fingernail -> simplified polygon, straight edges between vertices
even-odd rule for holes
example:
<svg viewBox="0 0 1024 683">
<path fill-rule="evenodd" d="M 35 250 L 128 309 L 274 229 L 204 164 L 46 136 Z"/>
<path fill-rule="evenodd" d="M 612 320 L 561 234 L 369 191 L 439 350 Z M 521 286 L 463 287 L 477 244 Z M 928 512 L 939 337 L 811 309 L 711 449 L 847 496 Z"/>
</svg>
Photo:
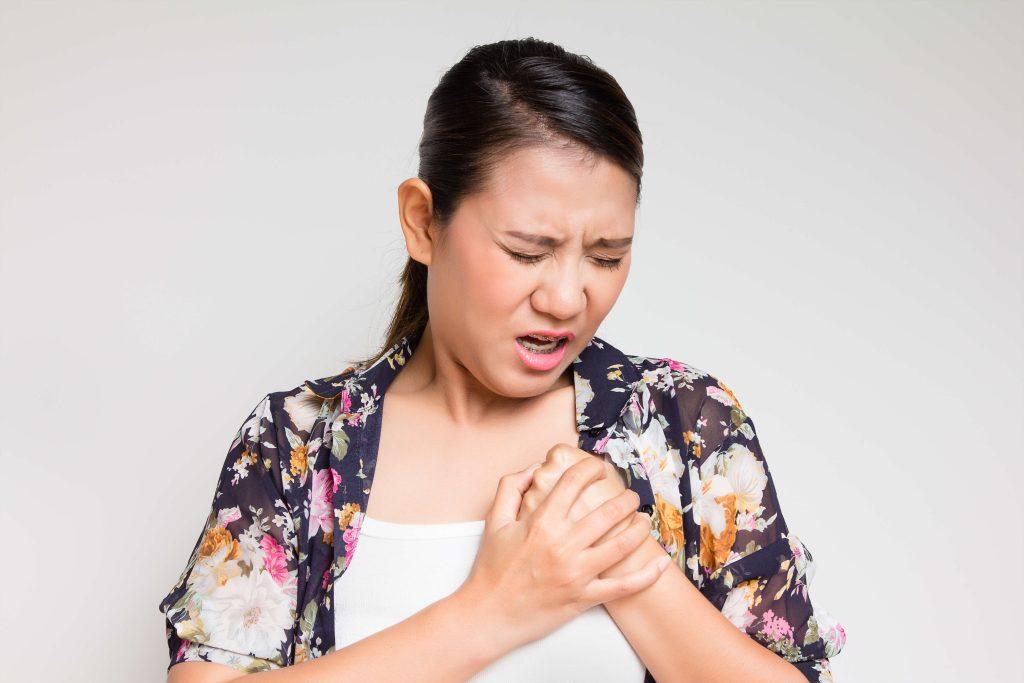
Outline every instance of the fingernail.
<svg viewBox="0 0 1024 683">
<path fill-rule="evenodd" d="M 659 572 L 664 571 L 671 562 L 671 557 L 666 555 L 666 556 L 662 558 L 658 561 L 657 568 Z"/>
</svg>

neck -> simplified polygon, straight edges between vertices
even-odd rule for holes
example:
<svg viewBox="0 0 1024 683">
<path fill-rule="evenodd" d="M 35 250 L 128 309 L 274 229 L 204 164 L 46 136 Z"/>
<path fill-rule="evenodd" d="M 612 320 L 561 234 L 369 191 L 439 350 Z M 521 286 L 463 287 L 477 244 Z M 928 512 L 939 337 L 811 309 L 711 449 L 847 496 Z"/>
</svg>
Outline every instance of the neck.
<svg viewBox="0 0 1024 683">
<path fill-rule="evenodd" d="M 537 393 L 520 396 L 506 395 L 484 384 L 446 348 L 436 341 L 429 321 L 411 356 L 389 386 L 388 392 L 418 398 L 438 406 L 443 418 L 456 425 L 474 425 L 522 411 L 526 405 L 548 396 L 550 392 L 574 386 L 571 365 L 557 377 L 554 383 Z"/>
</svg>

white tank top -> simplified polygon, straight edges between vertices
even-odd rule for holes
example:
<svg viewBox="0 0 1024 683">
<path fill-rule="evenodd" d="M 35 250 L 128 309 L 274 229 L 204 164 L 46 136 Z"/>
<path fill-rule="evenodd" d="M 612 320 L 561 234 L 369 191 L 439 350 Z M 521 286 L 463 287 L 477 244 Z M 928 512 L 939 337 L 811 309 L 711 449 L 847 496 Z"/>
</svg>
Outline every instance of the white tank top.
<svg viewBox="0 0 1024 683">
<path fill-rule="evenodd" d="M 459 588 L 469 574 L 481 541 L 485 522 L 481 520 L 436 524 L 403 524 L 364 517 L 351 564 L 334 584 L 336 650 L 340 649 L 409 617 L 426 606 L 443 598 Z M 595 605 L 558 629 L 505 655 L 472 678 L 473 682 L 536 682 L 574 680 L 642 683 L 646 668 L 602 605 Z"/>
</svg>

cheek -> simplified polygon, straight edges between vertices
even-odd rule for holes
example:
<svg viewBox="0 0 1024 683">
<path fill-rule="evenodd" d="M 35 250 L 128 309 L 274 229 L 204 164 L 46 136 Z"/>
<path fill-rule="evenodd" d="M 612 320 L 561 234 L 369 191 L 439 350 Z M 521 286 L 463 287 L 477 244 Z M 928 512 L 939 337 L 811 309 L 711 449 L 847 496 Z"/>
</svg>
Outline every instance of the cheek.
<svg viewBox="0 0 1024 683">
<path fill-rule="evenodd" d="M 532 289 L 532 277 L 525 269 L 514 262 L 506 255 L 491 249 L 461 256 L 458 266 L 461 273 L 458 292 L 452 293 L 467 307 L 482 309 L 504 315 L 518 307 Z"/>
<path fill-rule="evenodd" d="M 587 292 L 587 304 L 590 315 L 602 320 L 614 306 L 625 284 L 629 269 L 625 267 L 619 271 L 616 271 L 613 276 L 603 275 L 594 278 L 588 285 Z"/>
</svg>

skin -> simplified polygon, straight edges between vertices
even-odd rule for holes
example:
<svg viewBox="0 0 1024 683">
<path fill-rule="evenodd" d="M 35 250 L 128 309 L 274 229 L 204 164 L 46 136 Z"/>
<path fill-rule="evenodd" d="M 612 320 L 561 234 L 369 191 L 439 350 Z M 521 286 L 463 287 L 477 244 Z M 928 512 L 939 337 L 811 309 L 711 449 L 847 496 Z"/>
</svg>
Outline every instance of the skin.
<svg viewBox="0 0 1024 683">
<path fill-rule="evenodd" d="M 570 365 L 611 310 L 629 273 L 636 198 L 635 181 L 617 165 L 604 161 L 581 160 L 579 153 L 532 147 L 505 159 L 486 191 L 467 197 L 443 231 L 431 223 L 431 190 L 418 178 L 407 179 L 398 189 L 401 224 L 410 257 L 427 265 L 429 322 L 418 347 L 385 394 L 381 442 L 367 514 L 378 519 L 410 523 L 431 523 L 483 519 L 490 506 L 498 477 L 544 459 L 544 453 L 556 443 L 576 444 L 575 399 Z M 558 366 L 544 373 L 525 366 L 515 352 L 515 337 L 536 329 L 569 330 L 576 335 Z M 559 247 L 541 247 L 509 231 L 563 240 Z M 601 237 L 628 242 L 614 248 L 588 245 Z M 459 493 L 446 498 L 443 507 L 429 496 L 441 489 Z M 509 252 L 535 257 L 536 263 L 522 263 Z M 479 450 L 480 443 L 488 443 L 486 454 Z"/>
<path fill-rule="evenodd" d="M 486 519 L 485 531 L 474 566 L 461 589 L 403 621 L 347 647 L 294 666 L 249 676 L 276 681 L 349 680 L 466 680 L 511 650 L 546 634 L 598 603 L 604 605 L 658 681 L 731 680 L 757 672 L 756 680 L 801 680 L 795 669 L 742 634 L 696 591 L 673 564 L 664 572 L 655 565 L 666 554 L 650 536 L 649 518 L 636 512 L 639 501 L 607 463 L 576 448 L 571 364 L 613 307 L 629 275 L 637 187 L 632 177 L 614 163 L 565 148 L 531 147 L 504 158 L 485 189 L 463 200 L 448 226 L 440 231 L 432 220 L 431 189 L 419 177 L 406 180 L 398 188 L 399 217 L 409 256 L 428 266 L 429 323 L 416 350 L 385 394 L 380 450 L 367 515 L 401 523 L 432 523 Z M 526 367 L 515 352 L 514 338 L 535 329 L 571 330 L 575 335 L 558 367 L 542 372 Z M 213 663 L 182 663 L 171 668 L 170 683 L 224 682 L 239 679 L 238 671 Z M 714 669 L 694 663 L 715 653 L 712 644 L 741 665 Z M 665 633 L 679 632 L 679 647 L 665 647 Z M 441 504 L 428 493 L 442 488 L 452 493 Z"/>
</svg>

